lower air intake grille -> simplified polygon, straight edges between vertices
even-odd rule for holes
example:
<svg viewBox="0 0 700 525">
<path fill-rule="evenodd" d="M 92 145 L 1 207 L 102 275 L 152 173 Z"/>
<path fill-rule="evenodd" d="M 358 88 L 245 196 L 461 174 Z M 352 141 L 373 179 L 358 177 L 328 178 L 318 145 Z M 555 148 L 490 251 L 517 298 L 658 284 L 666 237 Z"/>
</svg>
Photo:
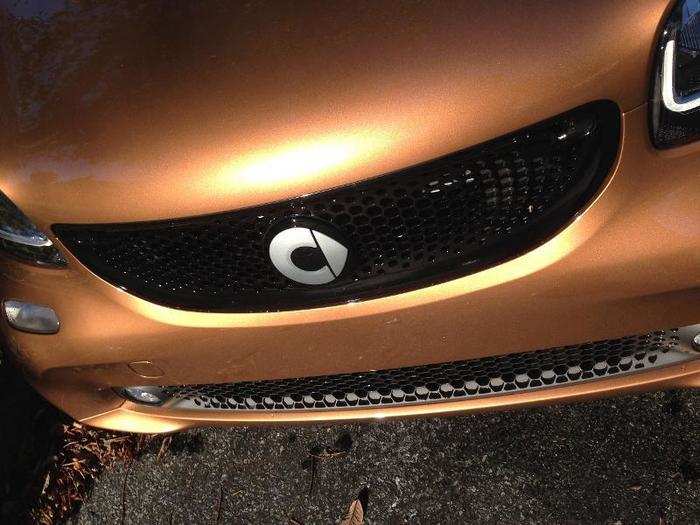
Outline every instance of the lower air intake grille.
<svg viewBox="0 0 700 525">
<path fill-rule="evenodd" d="M 172 307 L 197 310 L 248 312 L 306 308 L 389 294 L 430 285 L 472 273 L 523 253 L 548 239 L 575 217 L 591 199 L 610 170 L 619 146 L 619 109 L 611 102 L 596 102 L 490 142 L 390 174 L 335 189 L 282 202 L 210 216 L 145 223 L 98 225 L 53 225 L 54 232 L 71 252 L 97 275 L 147 300 Z M 350 256 L 344 270 L 332 282 L 319 286 L 307 286 L 290 280 L 277 271 L 267 255 L 272 231 L 299 217 L 323 223 L 347 240 Z"/>
<path fill-rule="evenodd" d="M 283 380 L 207 385 L 176 386 L 164 387 L 167 394 L 173 398 L 169 403 L 172 408 L 191 408 L 237 410 L 283 410 L 328 409 L 421 403 L 522 391 L 603 378 L 670 364 L 698 357 L 680 339 L 676 329 L 617 339 L 524 353 L 431 365 L 362 373 Z"/>
</svg>

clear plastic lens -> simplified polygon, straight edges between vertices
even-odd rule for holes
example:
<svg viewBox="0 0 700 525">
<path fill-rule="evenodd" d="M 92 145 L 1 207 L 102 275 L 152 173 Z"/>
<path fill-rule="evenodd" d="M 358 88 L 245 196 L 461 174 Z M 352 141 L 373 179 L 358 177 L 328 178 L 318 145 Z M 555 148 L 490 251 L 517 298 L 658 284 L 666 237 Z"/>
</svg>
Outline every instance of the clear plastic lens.
<svg viewBox="0 0 700 525">
<path fill-rule="evenodd" d="M 166 401 L 168 396 L 165 393 L 162 388 L 155 386 L 133 386 L 131 387 L 127 387 L 122 390 L 122 395 L 135 402 L 144 404 L 155 405 L 159 405 Z"/>
<path fill-rule="evenodd" d="M 700 139 L 700 0 L 681 0 L 669 16 L 662 34 L 657 57 L 652 97 L 651 118 L 652 140 L 657 148 L 667 148 L 684 144 Z"/>
<path fill-rule="evenodd" d="M 60 325 L 56 312 L 51 308 L 47 306 L 33 304 L 15 300 L 6 300 L 4 304 L 5 315 L 10 325 L 17 329 L 31 333 L 46 334 L 52 334 L 58 332 Z"/>
<path fill-rule="evenodd" d="M 43 265 L 64 266 L 66 262 L 45 234 L 38 230 L 34 225 L 4 194 L 0 193 L 0 249 L 6 253 L 25 261 Z"/>
</svg>

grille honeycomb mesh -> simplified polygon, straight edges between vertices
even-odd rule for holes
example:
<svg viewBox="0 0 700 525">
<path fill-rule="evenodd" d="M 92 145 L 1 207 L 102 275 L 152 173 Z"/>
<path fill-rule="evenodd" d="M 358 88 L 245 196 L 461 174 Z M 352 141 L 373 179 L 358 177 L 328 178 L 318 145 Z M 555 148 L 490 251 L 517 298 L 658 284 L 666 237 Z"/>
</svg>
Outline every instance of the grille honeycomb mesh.
<svg viewBox="0 0 700 525">
<path fill-rule="evenodd" d="M 182 405 L 193 408 L 239 410 L 286 410 L 343 408 L 420 403 L 520 391 L 601 378 L 617 374 L 631 372 L 663 364 L 665 356 L 679 347 L 678 329 L 673 329 L 634 336 L 538 351 L 439 364 L 362 373 L 283 380 L 207 385 L 174 386 L 164 387 L 167 393 Z"/>
<path fill-rule="evenodd" d="M 469 273 L 524 252 L 559 229 L 588 201 L 608 171 L 617 149 L 619 112 L 614 104 L 602 102 L 582 107 L 562 116 L 489 143 L 392 174 L 313 195 L 254 208 L 203 217 L 146 223 L 113 225 L 54 225 L 54 232 L 71 251 L 97 275 L 151 301 L 179 308 L 232 311 L 263 311 L 325 305 L 415 288 Z M 317 218 L 340 230 L 351 243 L 351 265 L 337 281 L 321 287 L 308 287 L 289 280 L 276 271 L 268 257 L 268 233 L 278 222 L 300 216 Z"/>
</svg>

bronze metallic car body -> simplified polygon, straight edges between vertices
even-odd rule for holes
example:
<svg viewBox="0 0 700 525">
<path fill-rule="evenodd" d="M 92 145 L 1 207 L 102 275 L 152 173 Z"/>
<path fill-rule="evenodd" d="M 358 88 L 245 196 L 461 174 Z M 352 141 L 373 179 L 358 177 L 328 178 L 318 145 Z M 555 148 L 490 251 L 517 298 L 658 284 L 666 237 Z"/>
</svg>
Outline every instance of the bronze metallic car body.
<svg viewBox="0 0 700 525">
<path fill-rule="evenodd" d="M 27 334 L 1 322 L 7 351 L 42 395 L 77 419 L 100 427 L 136 431 L 170 431 L 202 424 L 307 422 L 455 413 L 650 389 L 700 386 L 700 360 L 692 358 L 666 366 L 596 380 L 504 394 L 410 404 L 328 409 L 243 411 L 142 405 L 119 396 L 119 388 L 131 385 L 202 385 L 350 374 L 506 355 L 694 325 L 700 322 L 700 143 L 659 151 L 649 139 L 648 102 L 657 41 L 669 0 L 541 2 L 329 2 L 232 4 L 228 2 L 193 4 L 106 2 L 33 13 L 26 8 L 0 8 L 0 189 L 51 239 L 68 262 L 65 268 L 44 268 L 3 257 L 0 278 L 1 297 L 51 306 L 61 320 L 56 335 Z M 497 138 L 597 100 L 614 101 L 621 114 L 620 147 L 613 166 L 592 200 L 554 235 L 527 252 L 471 274 L 411 290 L 343 304 L 280 311 L 228 312 L 171 308 L 145 300 L 94 275 L 52 232 L 53 225 L 125 223 L 174 219 L 250 208 L 364 181 Z"/>
</svg>

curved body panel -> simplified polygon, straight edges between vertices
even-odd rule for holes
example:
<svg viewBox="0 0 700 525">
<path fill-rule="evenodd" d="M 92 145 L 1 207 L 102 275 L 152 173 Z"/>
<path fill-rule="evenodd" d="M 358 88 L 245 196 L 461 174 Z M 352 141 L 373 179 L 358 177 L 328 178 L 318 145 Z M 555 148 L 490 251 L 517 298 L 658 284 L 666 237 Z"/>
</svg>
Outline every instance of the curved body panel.
<svg viewBox="0 0 700 525">
<path fill-rule="evenodd" d="M 121 387 L 231 383 L 346 374 L 488 358 L 695 325 L 700 321 L 700 182 L 700 144 L 659 152 L 649 141 L 647 101 L 656 37 L 669 1 L 473 2 L 415 3 L 376 2 L 231 5 L 227 2 L 172 6 L 162 1 L 134 8 L 127 2 L 71 6 L 43 14 L 0 8 L 0 187 L 44 232 L 59 223 L 72 225 L 167 220 L 237 210 L 298 197 L 381 176 L 493 139 L 596 100 L 612 100 L 621 110 L 620 148 L 612 169 L 588 205 L 544 242 L 516 257 L 468 275 L 410 291 L 317 308 L 248 313 L 207 312 L 172 308 L 139 298 L 95 275 L 51 233 L 50 237 L 67 260 L 66 269 L 42 268 L 3 258 L 0 270 L 1 296 L 53 307 L 61 321 L 60 331 L 52 336 L 23 333 L 1 321 L 7 349 L 41 393 L 75 418 L 98 426 L 137 431 L 168 431 L 204 424 L 328 421 L 457 412 L 566 400 L 653 388 L 700 387 L 700 361 L 688 352 L 688 359 L 632 374 L 526 392 L 406 406 L 290 412 L 205 410 L 144 406 L 119 396 Z"/>
</svg>

